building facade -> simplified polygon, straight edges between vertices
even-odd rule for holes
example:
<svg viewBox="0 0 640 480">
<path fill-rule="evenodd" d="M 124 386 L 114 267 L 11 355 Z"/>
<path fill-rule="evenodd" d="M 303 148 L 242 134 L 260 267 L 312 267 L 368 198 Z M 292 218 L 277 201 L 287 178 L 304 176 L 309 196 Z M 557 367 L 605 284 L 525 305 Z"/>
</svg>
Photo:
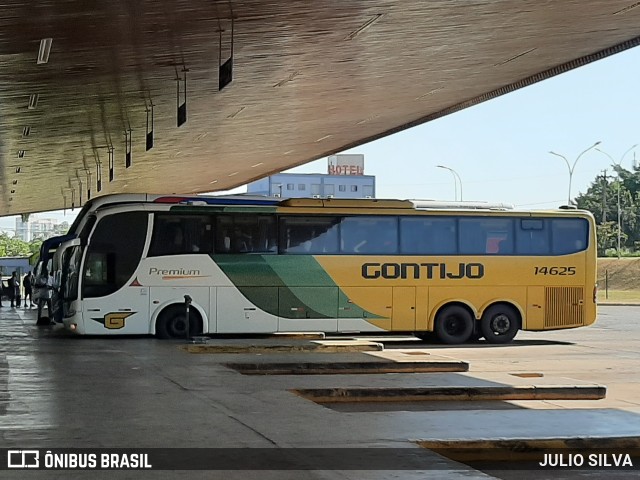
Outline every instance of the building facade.
<svg viewBox="0 0 640 480">
<path fill-rule="evenodd" d="M 375 198 L 375 176 L 364 175 L 364 154 L 339 154 L 327 157 L 327 174 L 279 173 L 252 183 L 247 186 L 247 194 L 262 195 L 289 198 Z"/>
<path fill-rule="evenodd" d="M 248 194 L 273 196 L 287 198 L 375 198 L 375 176 L 367 175 L 343 175 L 280 173 L 248 184 L 247 189 Z"/>
<path fill-rule="evenodd" d="M 40 219 L 32 216 L 27 222 L 23 222 L 19 216 L 15 223 L 15 236 L 25 242 L 30 242 L 35 239 L 45 239 L 55 235 L 59 235 L 65 232 L 68 228 L 67 222 L 60 223 L 58 220 L 50 218 L 44 218 Z"/>
</svg>

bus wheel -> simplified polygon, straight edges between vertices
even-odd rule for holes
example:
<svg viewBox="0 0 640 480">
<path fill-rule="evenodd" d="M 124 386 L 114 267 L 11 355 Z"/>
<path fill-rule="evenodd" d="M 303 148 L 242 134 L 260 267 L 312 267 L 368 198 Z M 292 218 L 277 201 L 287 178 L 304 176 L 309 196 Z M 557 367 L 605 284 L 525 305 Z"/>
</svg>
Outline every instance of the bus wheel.
<svg viewBox="0 0 640 480">
<path fill-rule="evenodd" d="M 464 307 L 457 305 L 450 305 L 442 309 L 437 315 L 435 323 L 435 332 L 439 340 L 446 344 L 460 344 L 465 342 L 471 337 L 474 327 L 474 319 L 470 312 Z"/>
<path fill-rule="evenodd" d="M 510 342 L 516 335 L 520 327 L 520 317 L 516 309 L 508 305 L 494 305 L 486 310 L 481 319 L 481 331 L 486 340 L 490 343 L 501 344 Z"/>
<path fill-rule="evenodd" d="M 156 324 L 156 334 L 158 338 L 164 339 L 179 338 L 183 339 L 186 338 L 186 330 L 187 326 L 186 317 L 186 309 L 184 305 L 172 305 L 164 310 L 158 317 Z M 189 320 L 190 326 L 190 335 L 196 335 L 202 331 L 202 320 L 196 309 L 190 307 L 190 316 Z"/>
<path fill-rule="evenodd" d="M 474 325 L 474 330 L 472 334 L 469 339 L 469 342 L 477 342 L 483 338 L 483 335 L 480 328 L 479 324 L 475 324 L 477 325 Z M 475 321 L 474 324 L 476 323 Z"/>
</svg>

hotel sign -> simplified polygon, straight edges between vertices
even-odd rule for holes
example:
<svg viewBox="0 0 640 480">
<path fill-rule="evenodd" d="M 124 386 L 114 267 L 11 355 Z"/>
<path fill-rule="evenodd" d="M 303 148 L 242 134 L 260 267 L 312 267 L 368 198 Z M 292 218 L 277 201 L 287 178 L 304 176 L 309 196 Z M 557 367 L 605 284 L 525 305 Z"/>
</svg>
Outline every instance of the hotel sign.
<svg viewBox="0 0 640 480">
<path fill-rule="evenodd" d="M 341 154 L 341 155 L 328 156 L 328 175 L 364 175 L 364 154 Z"/>
</svg>

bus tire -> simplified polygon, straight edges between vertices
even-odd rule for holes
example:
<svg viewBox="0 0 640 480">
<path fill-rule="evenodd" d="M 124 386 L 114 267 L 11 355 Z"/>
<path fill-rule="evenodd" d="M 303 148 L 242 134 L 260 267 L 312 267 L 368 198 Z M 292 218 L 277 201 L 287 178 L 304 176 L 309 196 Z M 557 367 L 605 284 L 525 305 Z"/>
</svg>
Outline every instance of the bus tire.
<svg viewBox="0 0 640 480">
<path fill-rule="evenodd" d="M 439 340 L 446 344 L 460 344 L 466 342 L 470 338 L 473 333 L 474 327 L 474 319 L 469 310 L 462 306 L 458 305 L 449 305 L 440 310 L 437 315 L 435 321 L 435 332 Z"/>
<path fill-rule="evenodd" d="M 160 314 L 156 322 L 156 337 L 163 339 L 186 339 L 186 307 L 181 304 L 175 304 L 164 309 Z M 191 307 L 189 316 L 190 332 L 190 336 L 196 335 L 202 332 L 202 320 L 199 313 L 195 308 Z"/>
<path fill-rule="evenodd" d="M 483 335 L 480 328 L 479 322 L 474 322 L 474 330 L 472 334 L 469 339 L 469 342 L 476 342 L 480 341 L 483 337 Z"/>
<path fill-rule="evenodd" d="M 482 316 L 481 323 L 481 330 L 484 337 L 489 343 L 498 344 L 503 344 L 512 341 L 520 328 L 520 316 L 518 312 L 514 307 L 504 304 L 498 304 L 490 307 L 486 310 Z"/>
</svg>

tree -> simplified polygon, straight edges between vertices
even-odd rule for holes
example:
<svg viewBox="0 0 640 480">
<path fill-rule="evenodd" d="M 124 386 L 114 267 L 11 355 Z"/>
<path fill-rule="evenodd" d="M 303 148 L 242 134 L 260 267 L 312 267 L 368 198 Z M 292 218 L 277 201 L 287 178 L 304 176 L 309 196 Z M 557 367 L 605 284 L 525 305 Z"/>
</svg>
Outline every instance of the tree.
<svg viewBox="0 0 640 480">
<path fill-rule="evenodd" d="M 575 201 L 579 208 L 588 210 L 594 214 L 598 228 L 598 249 L 600 255 L 604 255 L 607 248 L 617 248 L 618 225 L 618 190 L 620 195 L 621 246 L 625 249 L 635 250 L 636 246 L 640 240 L 640 222 L 638 221 L 640 213 L 640 167 L 636 166 L 630 171 L 616 165 L 612 168 L 617 175 L 613 176 L 598 175 L 585 194 L 579 194 Z"/>
<path fill-rule="evenodd" d="M 39 256 L 40 248 L 42 244 L 42 240 L 38 239 L 34 239 L 28 244 L 31 256 L 30 259 L 30 263 L 33 267 L 34 266 Z"/>
<path fill-rule="evenodd" d="M 598 256 L 605 256 L 608 249 L 617 249 L 617 243 L 618 233 L 617 222 L 609 221 L 604 224 L 600 224 L 597 228 Z M 621 244 L 624 245 L 628 236 L 623 231 L 621 234 Z"/>
<path fill-rule="evenodd" d="M 16 237 L 9 237 L 5 232 L 0 235 L 0 256 L 4 257 L 25 256 L 31 256 L 34 254 L 38 254 L 42 243 L 42 240 L 35 239 L 28 243 Z"/>
</svg>

